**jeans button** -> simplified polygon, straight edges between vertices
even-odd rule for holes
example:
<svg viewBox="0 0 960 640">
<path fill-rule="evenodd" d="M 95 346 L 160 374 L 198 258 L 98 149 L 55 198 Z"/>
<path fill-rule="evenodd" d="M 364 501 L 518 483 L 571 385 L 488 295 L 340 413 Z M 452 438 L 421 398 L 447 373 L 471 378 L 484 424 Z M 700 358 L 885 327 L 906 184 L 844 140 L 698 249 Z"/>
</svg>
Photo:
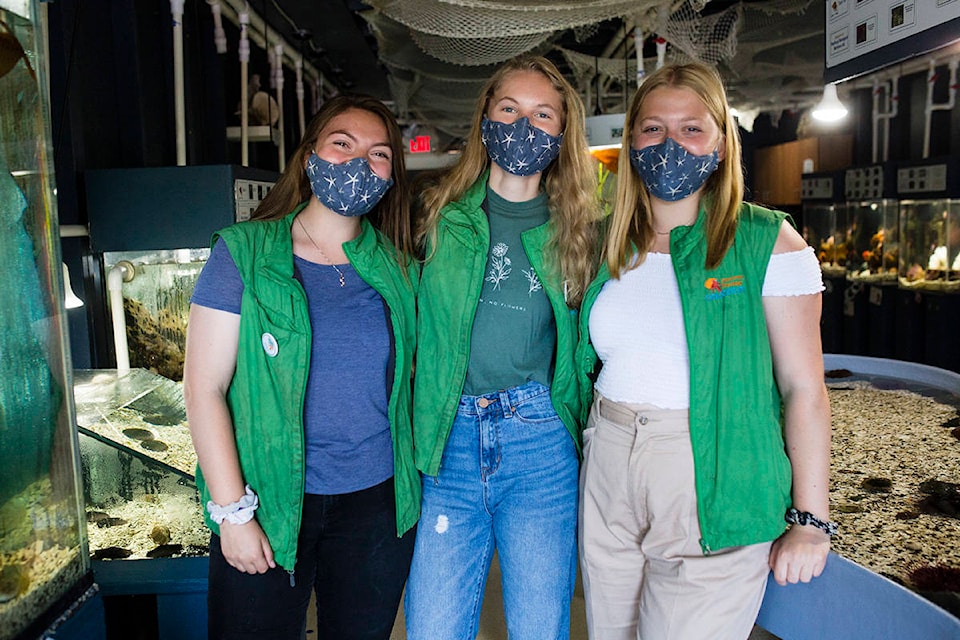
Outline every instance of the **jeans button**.
<svg viewBox="0 0 960 640">
<path fill-rule="evenodd" d="M 641 425 L 646 425 L 648 421 L 648 418 L 645 416 L 640 416 L 639 421 Z"/>
<path fill-rule="evenodd" d="M 491 403 L 490 399 L 484 398 L 480 398 L 477 403 L 480 408 L 483 409 L 487 408 Z"/>
</svg>

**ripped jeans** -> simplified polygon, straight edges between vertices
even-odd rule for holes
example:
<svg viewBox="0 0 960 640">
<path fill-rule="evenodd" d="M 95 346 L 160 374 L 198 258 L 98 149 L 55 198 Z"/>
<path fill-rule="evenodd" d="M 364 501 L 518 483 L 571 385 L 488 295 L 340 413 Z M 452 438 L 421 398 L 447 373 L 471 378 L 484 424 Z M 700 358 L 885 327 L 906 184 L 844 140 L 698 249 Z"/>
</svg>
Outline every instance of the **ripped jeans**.
<svg viewBox="0 0 960 640">
<path fill-rule="evenodd" d="M 496 549 L 501 570 L 505 614 L 510 640 L 549 640 L 569 637 L 570 604 L 574 588 L 577 561 L 578 461 L 574 442 L 552 406 L 549 388 L 534 381 L 524 385 L 483 396 L 462 396 L 444 452 L 438 477 L 424 476 L 421 517 L 405 599 L 407 637 L 411 640 L 460 640 L 476 637 L 484 591 L 493 553 Z"/>
</svg>

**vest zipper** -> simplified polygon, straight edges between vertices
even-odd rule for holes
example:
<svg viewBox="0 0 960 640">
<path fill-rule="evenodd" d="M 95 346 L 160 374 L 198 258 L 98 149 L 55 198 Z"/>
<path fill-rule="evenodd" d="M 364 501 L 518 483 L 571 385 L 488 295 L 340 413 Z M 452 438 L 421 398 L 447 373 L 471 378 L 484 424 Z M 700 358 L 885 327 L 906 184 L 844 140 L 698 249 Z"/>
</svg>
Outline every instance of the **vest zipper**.
<svg viewBox="0 0 960 640">
<path fill-rule="evenodd" d="M 289 579 L 289 583 L 291 588 L 294 588 L 296 585 L 295 576 L 295 572 L 294 570 L 290 570 L 288 571 Z"/>
</svg>

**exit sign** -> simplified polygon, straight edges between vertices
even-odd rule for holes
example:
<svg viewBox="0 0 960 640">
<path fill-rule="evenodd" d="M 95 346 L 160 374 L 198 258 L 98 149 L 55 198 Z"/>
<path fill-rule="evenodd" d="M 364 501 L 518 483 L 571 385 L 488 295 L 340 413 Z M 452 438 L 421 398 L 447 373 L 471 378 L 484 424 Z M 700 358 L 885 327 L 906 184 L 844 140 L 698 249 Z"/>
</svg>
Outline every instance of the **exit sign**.
<svg viewBox="0 0 960 640">
<path fill-rule="evenodd" d="M 430 136 L 417 136 L 410 140 L 409 147 L 411 153 L 425 153 L 431 151 L 431 141 Z"/>
</svg>

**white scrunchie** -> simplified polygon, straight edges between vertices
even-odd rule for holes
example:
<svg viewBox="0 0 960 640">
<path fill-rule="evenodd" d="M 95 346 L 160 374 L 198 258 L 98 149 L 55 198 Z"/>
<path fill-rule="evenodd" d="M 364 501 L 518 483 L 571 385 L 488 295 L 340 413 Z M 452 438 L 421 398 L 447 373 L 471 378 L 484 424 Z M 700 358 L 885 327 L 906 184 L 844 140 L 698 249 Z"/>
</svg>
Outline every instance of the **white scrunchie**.
<svg viewBox="0 0 960 640">
<path fill-rule="evenodd" d="M 212 501 L 208 501 L 206 507 L 211 519 L 219 525 L 225 520 L 233 524 L 241 525 L 247 523 L 254 517 L 254 513 L 259 505 L 258 496 L 254 493 L 249 485 L 245 485 L 245 494 L 237 501 L 224 506 L 220 506 Z"/>
</svg>

